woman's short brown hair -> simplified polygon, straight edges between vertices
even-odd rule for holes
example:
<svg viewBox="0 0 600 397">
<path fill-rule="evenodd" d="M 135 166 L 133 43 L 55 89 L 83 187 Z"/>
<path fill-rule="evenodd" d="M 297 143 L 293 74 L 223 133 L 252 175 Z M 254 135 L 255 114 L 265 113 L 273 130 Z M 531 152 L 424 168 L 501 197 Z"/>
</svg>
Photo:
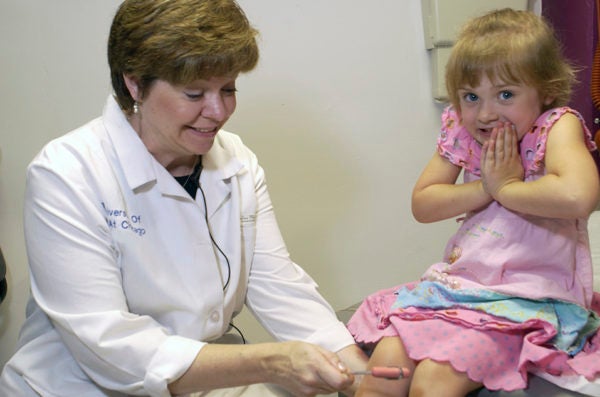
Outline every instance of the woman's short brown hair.
<svg viewBox="0 0 600 397">
<path fill-rule="evenodd" d="M 257 32 L 250 24 L 243 11 L 234 0 L 126 0 L 120 6 L 113 20 L 108 41 L 108 59 L 114 93 L 119 104 L 129 114 L 132 110 L 134 101 L 125 84 L 123 75 L 127 74 L 136 77 L 143 94 L 157 78 L 175 84 L 186 84 L 198 79 L 231 75 L 252 70 L 258 62 L 259 53 L 256 41 Z"/>
<path fill-rule="evenodd" d="M 572 87 L 575 81 L 575 73 L 572 67 L 562 54 L 560 44 L 549 24 L 541 17 L 527 11 L 517 11 L 509 8 L 494 11 L 471 20 L 463 27 L 459 34 L 446 66 L 446 85 L 451 104 L 460 110 L 459 104 L 458 89 L 464 86 L 476 87 L 484 73 L 490 80 L 499 79 L 509 83 L 517 83 L 529 85 L 537 89 L 541 98 L 555 98 L 546 108 L 566 105 L 570 99 Z"/>
</svg>

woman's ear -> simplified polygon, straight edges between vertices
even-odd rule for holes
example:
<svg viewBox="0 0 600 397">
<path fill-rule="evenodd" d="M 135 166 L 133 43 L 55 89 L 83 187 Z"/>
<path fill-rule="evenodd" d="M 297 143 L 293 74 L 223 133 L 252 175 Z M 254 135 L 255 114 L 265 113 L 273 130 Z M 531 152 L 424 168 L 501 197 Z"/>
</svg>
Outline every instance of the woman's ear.
<svg viewBox="0 0 600 397">
<path fill-rule="evenodd" d="M 129 92 L 134 101 L 138 102 L 141 100 L 140 95 L 140 86 L 137 79 L 133 75 L 123 74 L 123 78 Z"/>
</svg>

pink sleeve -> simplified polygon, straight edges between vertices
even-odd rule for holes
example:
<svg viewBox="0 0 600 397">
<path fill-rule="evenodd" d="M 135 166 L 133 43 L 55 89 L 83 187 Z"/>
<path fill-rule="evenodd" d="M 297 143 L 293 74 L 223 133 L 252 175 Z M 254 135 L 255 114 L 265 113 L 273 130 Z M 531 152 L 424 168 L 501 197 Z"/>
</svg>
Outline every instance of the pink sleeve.
<svg viewBox="0 0 600 397">
<path fill-rule="evenodd" d="M 440 134 L 437 141 L 437 149 L 439 154 L 453 164 L 463 168 L 476 175 L 480 175 L 480 163 L 481 147 L 472 137 L 461 123 L 459 115 L 452 106 L 445 108 L 442 114 L 442 124 Z"/>
<path fill-rule="evenodd" d="M 591 152 L 597 149 L 597 148 L 591 133 L 587 127 L 583 118 L 580 113 L 575 110 L 568 107 L 561 107 L 548 110 L 537 119 L 531 131 L 523 137 L 521 144 L 521 153 L 524 167 L 527 171 L 527 176 L 540 171 L 544 166 L 548 135 L 552 127 L 564 114 L 569 113 L 573 114 L 580 120 L 584 134 L 586 145 Z"/>
</svg>

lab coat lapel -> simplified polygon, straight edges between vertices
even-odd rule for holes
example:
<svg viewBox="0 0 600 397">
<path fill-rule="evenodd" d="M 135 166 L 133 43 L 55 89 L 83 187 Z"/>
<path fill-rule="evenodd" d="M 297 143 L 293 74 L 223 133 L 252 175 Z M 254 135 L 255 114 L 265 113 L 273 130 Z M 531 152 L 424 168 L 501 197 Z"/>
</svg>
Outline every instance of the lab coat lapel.
<svg viewBox="0 0 600 397">
<path fill-rule="evenodd" d="M 134 191 L 147 184 L 156 183 L 162 194 L 173 196 L 189 197 L 183 188 L 176 183 L 173 178 L 168 172 L 150 153 L 138 135 L 128 122 L 125 116 L 112 96 L 107 101 L 104 111 L 103 119 L 106 130 L 112 142 L 115 151 L 120 162 L 122 171 L 130 188 Z"/>
<path fill-rule="evenodd" d="M 202 171 L 200 181 L 206 199 L 209 218 L 224 204 L 231 194 L 231 178 L 243 170 L 243 164 L 236 158 L 223 148 L 218 134 L 212 148 L 202 159 Z"/>
</svg>

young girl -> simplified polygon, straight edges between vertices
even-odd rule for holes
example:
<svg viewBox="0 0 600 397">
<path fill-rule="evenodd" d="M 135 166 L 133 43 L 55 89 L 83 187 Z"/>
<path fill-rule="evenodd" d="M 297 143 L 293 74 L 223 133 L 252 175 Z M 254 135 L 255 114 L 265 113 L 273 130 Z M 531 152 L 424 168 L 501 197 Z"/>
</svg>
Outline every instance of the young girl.
<svg viewBox="0 0 600 397">
<path fill-rule="evenodd" d="M 401 366 L 412 370 L 408 380 L 393 381 L 365 376 L 356 395 L 462 396 L 485 385 L 488 389 L 510 391 L 527 387 L 527 371 L 557 375 L 583 374 L 590 380 L 600 373 L 600 359 L 588 360 L 600 343 L 596 333 L 600 322 L 592 307 L 599 307 L 592 290 L 592 270 L 586 221 L 599 199 L 599 176 L 590 152 L 596 147 L 579 113 L 566 107 L 575 73 L 562 56 L 552 29 L 539 17 L 531 13 L 504 9 L 470 20 L 461 32 L 447 64 L 446 79 L 451 105 L 443 113 L 437 149 L 415 185 L 412 198 L 412 212 L 419 222 L 432 222 L 466 214 L 457 233 L 448 242 L 442 262 L 430 266 L 420 281 L 377 292 L 366 299 L 347 325 L 358 341 L 374 349 L 368 366 Z M 460 173 L 464 171 L 464 183 L 456 183 Z"/>
</svg>

